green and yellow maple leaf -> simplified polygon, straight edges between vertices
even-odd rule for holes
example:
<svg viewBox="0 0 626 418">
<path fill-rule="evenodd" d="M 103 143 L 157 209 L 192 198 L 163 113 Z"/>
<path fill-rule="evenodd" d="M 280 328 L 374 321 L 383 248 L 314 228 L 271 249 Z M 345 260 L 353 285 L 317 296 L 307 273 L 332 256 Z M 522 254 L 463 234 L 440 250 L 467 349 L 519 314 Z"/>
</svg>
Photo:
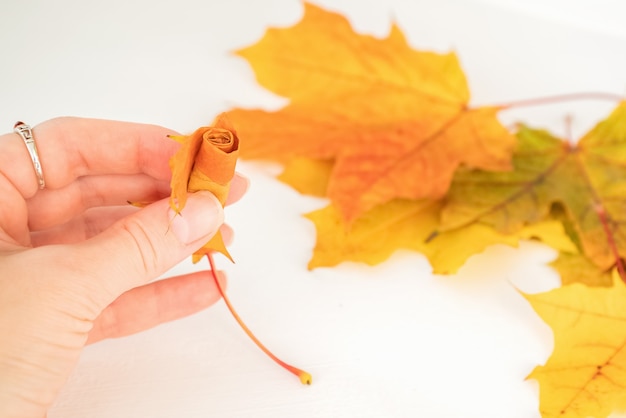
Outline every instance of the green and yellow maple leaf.
<svg viewBox="0 0 626 418">
<path fill-rule="evenodd" d="M 525 225 L 541 221 L 550 216 L 551 209 L 554 204 L 562 205 L 565 215 L 571 224 L 570 234 L 581 247 L 583 255 L 602 271 L 608 271 L 626 255 L 626 231 L 623 226 L 626 221 L 626 103 L 621 103 L 606 120 L 602 121 L 576 144 L 558 139 L 546 132 L 522 127 L 518 135 L 518 146 L 513 156 L 514 171 L 498 174 L 476 170 L 462 170 L 457 173 L 446 199 L 447 203 L 442 212 L 440 231 L 449 231 L 478 223 L 490 226 L 503 233 L 514 233 Z"/>
</svg>

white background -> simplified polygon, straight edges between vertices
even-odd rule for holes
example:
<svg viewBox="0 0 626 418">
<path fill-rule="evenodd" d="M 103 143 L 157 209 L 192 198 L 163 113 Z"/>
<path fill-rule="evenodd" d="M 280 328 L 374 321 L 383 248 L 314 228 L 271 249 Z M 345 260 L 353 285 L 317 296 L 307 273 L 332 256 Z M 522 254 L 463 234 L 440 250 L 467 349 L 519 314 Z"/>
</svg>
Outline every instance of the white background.
<svg viewBox="0 0 626 418">
<path fill-rule="evenodd" d="M 428 262 L 418 254 L 398 251 L 388 262 L 374 268 L 348 263 L 332 269 L 305 270 L 315 239 L 314 227 L 300 215 L 325 205 L 324 200 L 305 198 L 273 179 L 277 166 L 243 163 L 238 168 L 253 180 L 247 198 L 227 210 L 227 219 L 238 235 L 231 251 L 237 263 L 218 262 L 230 274 L 229 295 L 241 315 L 260 338 L 282 358 L 313 373 L 314 383 L 308 388 L 268 360 L 239 329 L 222 303 L 206 311 L 129 338 L 106 341 L 87 348 L 77 369 L 52 411 L 49 418 L 108 417 L 423 417 L 538 418 L 538 389 L 524 377 L 552 351 L 552 334 L 517 291 L 536 292 L 558 286 L 558 276 L 546 265 L 556 254 L 538 243 L 522 243 L 520 249 L 497 246 L 470 260 L 457 276 L 433 276 Z M 285 102 L 257 86 L 248 64 L 229 52 L 256 42 L 268 26 L 288 26 L 301 19 L 302 3 L 296 0 L 248 1 L 181 0 L 169 3 L 150 0 L 111 0 L 106 2 L 29 0 L 4 2 L 0 6 L 0 130 L 9 132 L 16 119 L 34 124 L 55 116 L 74 115 L 154 123 L 187 133 L 211 121 L 216 113 L 237 105 L 277 108 Z M 394 18 L 415 48 L 457 52 L 467 73 L 475 105 L 578 91 L 604 91 L 622 94 L 626 86 L 626 7 L 619 1 L 414 0 L 314 1 L 348 16 L 358 32 L 384 36 Z M 521 120 L 562 133 L 565 115 L 572 114 L 574 133 L 581 134 L 612 109 L 609 102 L 578 102 L 501 113 L 505 123 Z M 174 269 L 173 274 L 201 268 L 186 262 Z"/>
</svg>

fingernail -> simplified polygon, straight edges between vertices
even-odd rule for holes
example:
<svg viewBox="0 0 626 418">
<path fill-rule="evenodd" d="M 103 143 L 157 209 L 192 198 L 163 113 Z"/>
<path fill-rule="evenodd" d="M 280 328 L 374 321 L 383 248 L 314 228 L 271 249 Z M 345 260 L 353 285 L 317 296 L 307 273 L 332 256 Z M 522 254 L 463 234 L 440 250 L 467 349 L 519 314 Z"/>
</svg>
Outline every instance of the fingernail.
<svg viewBox="0 0 626 418">
<path fill-rule="evenodd" d="M 170 209 L 170 217 L 173 217 L 171 224 L 171 230 L 181 243 L 186 244 L 192 243 L 202 238 L 208 238 L 216 233 L 223 222 L 224 218 L 223 208 L 215 196 L 209 192 L 202 191 L 189 194 L 184 208 L 178 216 L 174 211 Z"/>
</svg>

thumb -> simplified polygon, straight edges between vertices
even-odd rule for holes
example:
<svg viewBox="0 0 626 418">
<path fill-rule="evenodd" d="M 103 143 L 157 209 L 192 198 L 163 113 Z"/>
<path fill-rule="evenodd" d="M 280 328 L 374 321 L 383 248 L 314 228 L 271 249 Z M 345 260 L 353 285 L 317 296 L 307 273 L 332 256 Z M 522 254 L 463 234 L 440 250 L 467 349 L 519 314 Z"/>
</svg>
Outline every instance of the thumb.
<svg viewBox="0 0 626 418">
<path fill-rule="evenodd" d="M 212 193 L 200 191 L 189 195 L 184 209 L 177 215 L 171 210 L 167 199 L 156 202 L 129 216 L 122 219 L 96 237 L 78 245 L 76 256 L 81 256 L 90 261 L 91 277 L 87 280 L 97 280 L 88 287 L 113 299 L 103 302 L 106 304 L 128 290 L 146 283 L 156 278 L 201 247 L 218 231 L 223 222 L 224 216 L 222 206 Z M 93 295 L 99 300 L 98 295 Z"/>
</svg>

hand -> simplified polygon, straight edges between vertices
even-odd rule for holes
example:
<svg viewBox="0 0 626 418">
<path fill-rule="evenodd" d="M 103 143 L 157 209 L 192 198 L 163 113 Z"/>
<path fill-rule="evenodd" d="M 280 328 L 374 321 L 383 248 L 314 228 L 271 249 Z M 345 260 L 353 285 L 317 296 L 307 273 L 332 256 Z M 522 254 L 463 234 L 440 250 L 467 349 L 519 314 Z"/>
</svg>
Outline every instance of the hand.
<svg viewBox="0 0 626 418">
<path fill-rule="evenodd" d="M 220 298 L 208 271 L 158 281 L 152 281 L 202 246 L 223 224 L 223 209 L 208 191 L 191 194 L 182 215 L 174 217 L 168 206 L 170 170 L 167 162 L 179 145 L 165 137 L 172 132 L 160 127 L 109 121 L 63 118 L 42 123 L 33 129 L 47 187 L 40 191 L 32 163 L 22 139 L 15 133 L 0 136 L 0 417 L 43 417 L 76 364 L 84 344 L 107 338 L 128 335 L 201 310 Z M 227 204 L 238 200 L 247 189 L 247 181 L 236 175 Z M 130 206 L 126 201 L 157 201 L 141 210 Z M 231 236 L 230 230 L 222 228 L 225 240 Z"/>
</svg>

